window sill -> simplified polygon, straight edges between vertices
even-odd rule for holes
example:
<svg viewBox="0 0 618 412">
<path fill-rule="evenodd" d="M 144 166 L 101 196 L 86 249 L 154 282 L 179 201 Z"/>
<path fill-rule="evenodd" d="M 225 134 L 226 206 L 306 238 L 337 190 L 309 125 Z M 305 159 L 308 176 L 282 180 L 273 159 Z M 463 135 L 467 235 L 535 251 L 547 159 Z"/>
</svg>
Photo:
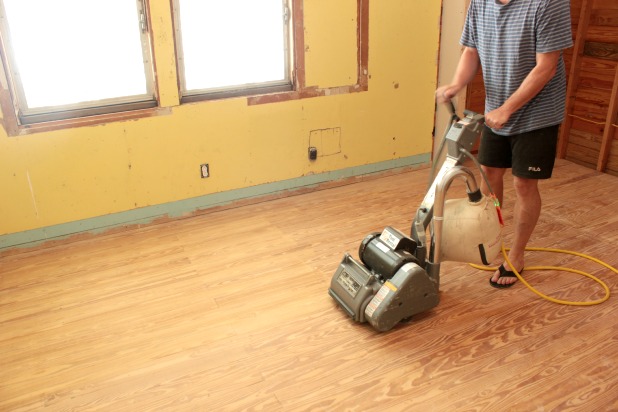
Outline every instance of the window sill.
<svg viewBox="0 0 618 412">
<path fill-rule="evenodd" d="M 354 93 L 366 91 L 368 90 L 367 84 L 355 84 L 355 85 L 326 88 L 309 87 L 301 90 L 285 92 L 251 96 L 246 99 L 249 106 L 272 103 L 289 101 L 309 98 L 329 96 Z"/>
<path fill-rule="evenodd" d="M 15 123 L 5 118 L 3 121 L 4 128 L 9 137 L 21 136 L 44 132 L 80 127 L 98 125 L 122 121 L 139 119 L 172 114 L 172 108 L 168 107 L 156 107 L 152 108 L 89 116 L 84 117 L 20 125 L 15 124 L 11 125 L 7 123 Z"/>
</svg>

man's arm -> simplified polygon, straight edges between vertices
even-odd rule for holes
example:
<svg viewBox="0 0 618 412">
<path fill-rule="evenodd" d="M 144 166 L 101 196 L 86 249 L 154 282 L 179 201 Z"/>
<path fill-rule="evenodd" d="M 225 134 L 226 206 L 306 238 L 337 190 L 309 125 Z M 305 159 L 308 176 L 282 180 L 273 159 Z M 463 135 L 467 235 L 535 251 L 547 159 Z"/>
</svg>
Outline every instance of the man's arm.
<svg viewBox="0 0 618 412">
<path fill-rule="evenodd" d="M 451 100 L 460 90 L 471 82 L 477 73 L 480 63 L 478 52 L 475 48 L 465 47 L 459 61 L 455 74 L 451 83 L 441 87 L 436 90 L 436 99 L 438 103 L 443 103 Z"/>
<path fill-rule="evenodd" d="M 555 75 L 561 52 L 560 50 L 548 53 L 536 53 L 536 64 L 532 71 L 529 73 L 520 86 L 500 107 L 486 114 L 485 117 L 486 124 L 493 129 L 500 129 L 506 124 L 511 116 L 538 94 L 553 77 Z"/>
</svg>

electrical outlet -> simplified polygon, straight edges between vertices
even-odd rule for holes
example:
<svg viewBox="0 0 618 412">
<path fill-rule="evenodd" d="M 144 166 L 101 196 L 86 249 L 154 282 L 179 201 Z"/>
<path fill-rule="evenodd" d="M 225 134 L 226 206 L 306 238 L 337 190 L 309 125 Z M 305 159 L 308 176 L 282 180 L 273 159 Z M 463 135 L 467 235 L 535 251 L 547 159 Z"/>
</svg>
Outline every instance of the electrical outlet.
<svg viewBox="0 0 618 412">
<path fill-rule="evenodd" d="M 312 146 L 313 147 L 309 147 L 308 152 L 308 154 L 309 160 L 315 161 L 317 158 L 318 153 L 317 148 Z"/>
<path fill-rule="evenodd" d="M 211 175 L 210 174 L 209 164 L 201 164 L 200 167 L 201 178 L 207 178 Z"/>
</svg>

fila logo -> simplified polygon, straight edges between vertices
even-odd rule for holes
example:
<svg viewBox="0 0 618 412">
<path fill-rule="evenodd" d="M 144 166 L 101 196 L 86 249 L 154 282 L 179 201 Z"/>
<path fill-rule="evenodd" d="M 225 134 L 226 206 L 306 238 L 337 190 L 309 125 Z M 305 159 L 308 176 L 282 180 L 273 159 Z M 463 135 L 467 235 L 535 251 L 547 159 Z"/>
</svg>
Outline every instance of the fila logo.
<svg viewBox="0 0 618 412">
<path fill-rule="evenodd" d="M 540 172 L 541 170 L 541 168 L 539 167 L 529 167 L 528 170 L 531 171 L 536 172 Z"/>
</svg>

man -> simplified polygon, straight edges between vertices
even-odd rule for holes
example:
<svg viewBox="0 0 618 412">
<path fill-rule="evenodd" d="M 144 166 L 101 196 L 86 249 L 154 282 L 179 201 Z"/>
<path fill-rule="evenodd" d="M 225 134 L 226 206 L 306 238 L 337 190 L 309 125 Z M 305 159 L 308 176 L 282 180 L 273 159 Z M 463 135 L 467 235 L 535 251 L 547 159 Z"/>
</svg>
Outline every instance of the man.
<svg viewBox="0 0 618 412">
<path fill-rule="evenodd" d="M 511 167 L 516 198 L 514 213 L 514 230 L 513 243 L 508 256 L 515 270 L 524 269 L 524 251 L 538 220 L 541 209 L 541 199 L 538 187 L 538 180 L 550 178 L 553 170 L 559 126 L 564 119 L 566 92 L 566 77 L 562 51 L 572 46 L 569 0 L 471 0 L 461 40 L 464 49 L 451 84 L 439 88 L 435 94 L 439 103 L 448 101 L 472 81 L 480 65 L 482 69 L 486 93 L 485 112 L 485 126 L 481 140 L 478 158 L 493 190 L 501 204 L 503 200 L 503 179 L 507 169 Z M 509 265 L 502 264 L 490 279 L 490 285 L 500 288 L 510 287 L 517 280 Z M 483 181 L 483 191 L 489 193 Z"/>
</svg>

